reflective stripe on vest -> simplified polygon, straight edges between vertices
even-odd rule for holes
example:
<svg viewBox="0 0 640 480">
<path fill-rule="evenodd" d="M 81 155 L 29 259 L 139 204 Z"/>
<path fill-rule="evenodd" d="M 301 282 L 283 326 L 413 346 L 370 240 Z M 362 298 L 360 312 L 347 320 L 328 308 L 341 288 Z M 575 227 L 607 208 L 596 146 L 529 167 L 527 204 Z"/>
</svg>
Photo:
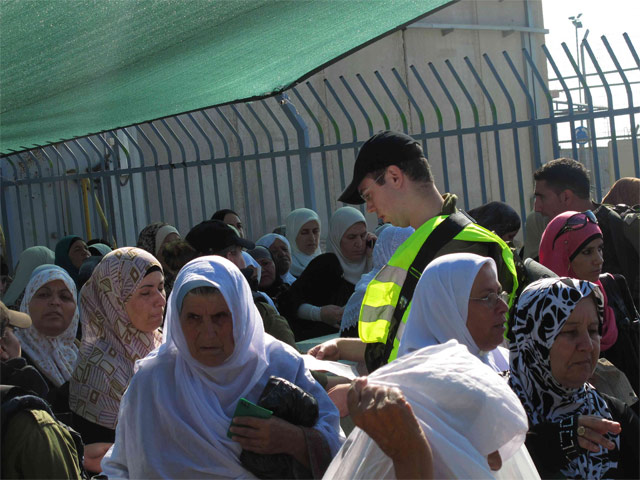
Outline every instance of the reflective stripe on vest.
<svg viewBox="0 0 640 480">
<path fill-rule="evenodd" d="M 426 240 L 433 230 L 448 217 L 443 215 L 432 218 L 415 231 L 396 251 L 389 261 L 372 280 L 366 290 L 361 307 L 358 328 L 360 339 L 366 343 L 386 343 L 392 320 L 401 289 L 412 263 Z M 511 250 L 502 239 L 493 233 L 476 224 L 469 224 L 458 234 L 453 239 L 471 242 L 497 243 L 501 247 L 502 258 L 513 277 L 513 288 L 510 296 L 509 305 L 513 302 L 518 285 L 516 271 Z M 396 357 L 399 344 L 411 306 L 411 299 L 404 314 L 395 339 L 393 349 L 389 361 Z M 420 276 L 422 272 L 410 272 L 414 275 Z"/>
</svg>

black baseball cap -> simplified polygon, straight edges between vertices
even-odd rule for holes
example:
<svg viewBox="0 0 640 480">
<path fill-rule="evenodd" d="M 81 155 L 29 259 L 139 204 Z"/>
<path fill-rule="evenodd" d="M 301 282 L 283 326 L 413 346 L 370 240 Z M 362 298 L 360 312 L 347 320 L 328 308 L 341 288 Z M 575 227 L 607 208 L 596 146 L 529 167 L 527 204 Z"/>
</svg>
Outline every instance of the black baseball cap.
<svg viewBox="0 0 640 480">
<path fill-rule="evenodd" d="M 244 248 L 251 249 L 255 249 L 255 243 L 240 237 L 234 228 L 219 220 L 206 220 L 195 226 L 190 230 L 185 239 L 198 253 L 206 255 L 214 254 L 230 246 L 237 245 Z"/>
<path fill-rule="evenodd" d="M 356 159 L 352 181 L 341 195 L 338 200 L 348 204 L 364 204 L 357 188 L 368 173 L 393 165 L 398 165 L 407 161 L 419 158 L 424 156 L 420 143 L 410 136 L 406 134 L 388 130 L 377 133 L 363 144 Z"/>
</svg>

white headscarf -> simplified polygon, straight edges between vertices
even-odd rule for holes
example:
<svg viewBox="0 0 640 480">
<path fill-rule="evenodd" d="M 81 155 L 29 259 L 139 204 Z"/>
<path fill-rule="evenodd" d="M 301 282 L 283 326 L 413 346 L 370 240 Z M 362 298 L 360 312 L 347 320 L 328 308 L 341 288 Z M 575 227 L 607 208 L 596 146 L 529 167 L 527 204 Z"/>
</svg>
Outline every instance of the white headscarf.
<svg viewBox="0 0 640 480">
<path fill-rule="evenodd" d="M 327 252 L 335 253 L 342 267 L 345 279 L 354 285 L 359 281 L 362 274 L 368 272 L 371 268 L 371 259 L 364 255 L 360 260 L 355 262 L 351 261 L 345 257 L 341 249 L 341 240 L 347 230 L 352 226 L 360 222 L 364 223 L 366 229 L 366 220 L 360 211 L 352 207 L 346 207 L 338 208 L 331 217 L 329 224 L 329 232 L 327 244 Z"/>
<path fill-rule="evenodd" d="M 290 271 L 294 277 L 299 277 L 311 260 L 322 253 L 319 244 L 315 252 L 311 255 L 307 255 L 300 251 L 297 246 L 296 239 L 301 228 L 308 222 L 314 220 L 318 222 L 319 227 L 321 227 L 319 215 L 314 211 L 306 208 L 300 208 L 290 212 L 286 219 L 286 234 L 291 247 L 292 261 Z"/>
<path fill-rule="evenodd" d="M 421 349 L 399 358 L 369 375 L 367 383 L 399 388 L 410 404 L 429 442 L 433 455 L 434 478 L 494 478 L 487 462 L 487 455 L 498 450 L 503 461 L 507 460 L 523 445 L 528 427 L 526 414 L 518 398 L 503 379 L 469 353 L 465 347 L 452 340 L 446 343 Z M 362 430 L 356 427 L 325 473 L 324 478 L 395 478 L 392 462 Z M 531 475 L 522 478 L 536 478 L 533 468 Z"/>
<path fill-rule="evenodd" d="M 415 230 L 411 227 L 396 227 L 385 224 L 386 226 L 379 235 L 372 254 L 373 266 L 369 272 L 362 275 L 355 288 L 354 292 L 346 304 L 343 315 L 341 325 L 341 331 L 349 328 L 357 324 L 364 295 L 369 284 L 383 266 L 387 263 L 396 250 Z"/>
<path fill-rule="evenodd" d="M 263 322 L 254 304 L 248 283 L 234 264 L 219 256 L 199 257 L 185 265 L 178 275 L 169 299 L 165 332 L 165 344 L 137 364 L 138 369 L 122 399 L 115 444 L 102 461 L 103 473 L 112 478 L 252 478 L 239 462 L 240 445 L 225 436 L 238 400 L 241 396 L 256 403 L 270 376 L 274 375 L 288 379 L 315 397 L 319 404 L 320 416 L 314 428 L 323 434 L 334 454 L 342 441 L 337 410 L 321 387 L 312 378 L 299 354 L 290 347 L 264 333 Z M 233 316 L 234 352 L 219 366 L 207 367 L 191 356 L 179 319 L 182 300 L 189 291 L 200 286 L 214 286 L 221 292 Z"/>
<path fill-rule="evenodd" d="M 53 251 L 46 247 L 42 246 L 34 246 L 26 249 L 20 254 L 14 278 L 9 287 L 2 298 L 2 301 L 9 307 L 14 305 L 24 291 L 34 269 L 41 265 L 50 264 L 54 264 L 55 260 L 55 255 Z"/>
<path fill-rule="evenodd" d="M 157 256 L 163 243 L 167 236 L 173 233 L 180 235 L 177 229 L 171 225 L 166 224 L 162 226 L 157 232 L 155 236 L 155 255 Z"/>
<path fill-rule="evenodd" d="M 256 241 L 256 245 L 265 246 L 268 250 L 277 238 L 278 239 L 285 243 L 290 253 L 291 251 L 291 247 L 290 243 L 287 238 L 281 235 L 273 233 L 269 233 L 261 237 Z M 289 285 L 293 284 L 296 280 L 289 270 L 285 274 L 280 277 L 284 283 Z"/>
<path fill-rule="evenodd" d="M 454 339 L 468 348 L 471 354 L 478 356 L 498 372 L 508 370 L 508 350 L 501 351 L 497 348 L 489 352 L 481 352 L 467 328 L 468 304 L 471 290 L 476 277 L 483 266 L 488 264 L 495 273 L 497 268 L 493 259 L 469 253 L 458 253 L 441 256 L 435 259 L 426 267 L 415 289 L 410 313 L 400 342 L 398 356 L 426 346 L 440 344 Z"/>
<path fill-rule="evenodd" d="M 79 312 L 76 300 L 77 296 L 75 283 L 69 275 L 63 268 L 53 265 L 43 265 L 35 269 L 25 289 L 25 293 L 20 306 L 20 311 L 29 314 L 29 305 L 36 292 L 43 286 L 55 280 L 62 280 L 69 291 L 76 305 L 72 319 L 66 330 L 56 337 L 49 337 L 39 332 L 34 325 L 27 329 L 17 329 L 15 333 L 19 340 L 24 351 L 35 364 L 36 368 L 48 378 L 54 385 L 59 387 L 70 379 L 76 364 L 78 355 L 78 348 L 75 343 L 75 339 L 79 321 Z"/>
</svg>

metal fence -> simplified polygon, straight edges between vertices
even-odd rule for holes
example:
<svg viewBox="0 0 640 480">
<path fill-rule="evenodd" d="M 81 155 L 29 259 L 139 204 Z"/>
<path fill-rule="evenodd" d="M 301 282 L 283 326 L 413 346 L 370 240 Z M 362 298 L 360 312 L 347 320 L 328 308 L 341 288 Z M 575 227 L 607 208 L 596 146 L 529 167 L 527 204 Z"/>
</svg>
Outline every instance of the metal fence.
<svg viewBox="0 0 640 480">
<path fill-rule="evenodd" d="M 458 194 L 462 206 L 469 209 L 494 199 L 508 202 L 524 217 L 531 210 L 532 174 L 541 164 L 564 153 L 587 163 L 593 171 L 594 199 L 599 199 L 613 181 L 627 172 L 640 177 L 636 116 L 640 110 L 634 103 L 640 78 L 640 61 L 629 36 L 624 36 L 633 66 L 623 68 L 605 36 L 601 38 L 609 58 L 596 58 L 588 42 L 582 44 L 595 73 L 585 76 L 565 44 L 564 52 L 574 71 L 563 73 L 545 45 L 538 51 L 523 50 L 518 58 L 506 51 L 494 58 L 484 53 L 476 63 L 467 57 L 453 58 L 440 64 L 409 65 L 331 78 L 316 77 L 269 99 L 213 108 L 1 157 L 2 223 L 10 265 L 23 249 L 36 244 L 52 247 L 65 234 L 104 238 L 119 245 L 134 245 L 139 231 L 149 222 L 163 220 L 176 226 L 183 234 L 221 207 L 235 209 L 245 222 L 248 236 L 254 239 L 281 224 L 290 210 L 304 206 L 317 210 L 325 222 L 336 207 L 337 198 L 350 179 L 357 148 L 377 130 L 393 129 L 409 133 L 422 143 L 440 190 Z M 597 104 L 598 91 L 605 91 L 606 104 Z M 602 68 L 604 60 L 613 68 Z"/>
</svg>

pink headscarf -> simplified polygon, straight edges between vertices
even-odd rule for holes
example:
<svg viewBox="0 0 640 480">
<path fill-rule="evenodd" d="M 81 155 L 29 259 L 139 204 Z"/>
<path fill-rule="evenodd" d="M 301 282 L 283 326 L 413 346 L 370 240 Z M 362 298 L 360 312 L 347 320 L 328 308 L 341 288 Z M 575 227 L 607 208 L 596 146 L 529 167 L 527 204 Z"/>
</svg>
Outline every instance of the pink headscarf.
<svg viewBox="0 0 640 480">
<path fill-rule="evenodd" d="M 579 213 L 575 211 L 567 211 L 558 215 L 549 222 L 542 236 L 539 248 L 539 262 L 561 277 L 566 276 L 575 278 L 575 274 L 571 268 L 570 257 L 588 240 L 598 236 L 602 239 L 602 232 L 597 224 L 589 222 L 582 228 L 575 230 L 570 230 L 563 233 L 556 239 L 556 237 L 570 217 Z M 599 279 L 596 283 L 599 287 L 604 299 L 604 317 L 601 341 L 601 351 L 606 351 L 617 341 L 618 331 L 613 310 L 609 305 L 606 293 Z"/>
</svg>

